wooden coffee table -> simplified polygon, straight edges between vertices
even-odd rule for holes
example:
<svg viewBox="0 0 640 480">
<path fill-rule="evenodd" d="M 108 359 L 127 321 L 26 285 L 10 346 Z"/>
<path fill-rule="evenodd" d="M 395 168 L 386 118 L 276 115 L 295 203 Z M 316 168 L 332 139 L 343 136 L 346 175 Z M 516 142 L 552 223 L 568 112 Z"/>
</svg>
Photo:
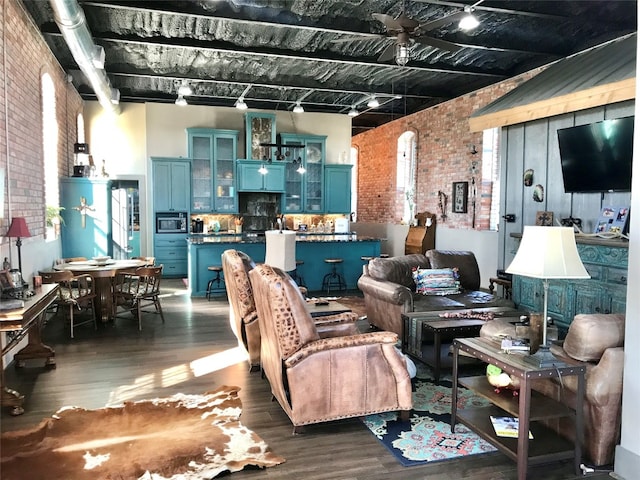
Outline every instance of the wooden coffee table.
<svg viewBox="0 0 640 480">
<path fill-rule="evenodd" d="M 485 308 L 458 310 L 448 310 L 424 312 L 417 312 L 402 314 L 404 326 L 403 333 L 403 352 L 408 354 L 432 367 L 435 381 L 439 380 L 442 368 L 452 368 L 452 358 L 450 354 L 450 347 L 453 339 L 460 338 L 477 337 L 486 320 L 472 317 L 473 312 L 483 313 L 493 312 L 496 318 L 500 318 L 518 323 L 521 312 L 509 307 L 489 307 Z M 448 318 L 440 316 L 446 313 L 468 313 L 471 318 Z M 469 362 L 476 363 L 474 359 L 468 359 Z M 464 357 L 459 360 L 464 363 Z"/>
<path fill-rule="evenodd" d="M 350 308 L 334 300 L 330 300 L 327 304 L 320 304 L 310 301 L 307 302 L 308 309 L 310 313 L 313 318 L 347 312 L 351 312 Z"/>
</svg>

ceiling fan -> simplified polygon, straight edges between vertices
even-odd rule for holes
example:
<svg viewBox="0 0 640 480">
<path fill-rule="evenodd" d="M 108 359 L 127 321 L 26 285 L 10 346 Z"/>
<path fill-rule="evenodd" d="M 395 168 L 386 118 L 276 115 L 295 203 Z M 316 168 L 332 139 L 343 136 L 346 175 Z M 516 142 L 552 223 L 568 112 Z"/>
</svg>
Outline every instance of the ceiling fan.
<svg viewBox="0 0 640 480">
<path fill-rule="evenodd" d="M 409 50 L 415 43 L 419 43 L 450 52 L 455 52 L 463 48 L 457 44 L 425 35 L 425 33 L 452 22 L 466 15 L 465 11 L 461 10 L 432 21 L 421 24 L 416 20 L 408 17 L 403 9 L 399 16 L 395 18 L 389 15 L 380 13 L 373 13 L 372 17 L 385 25 L 387 33 L 378 35 L 383 38 L 392 38 L 396 41 L 388 45 L 381 53 L 378 58 L 378 62 L 386 62 L 395 59 L 399 65 L 406 65 L 409 59 Z M 336 43 L 358 40 L 365 40 L 361 37 L 347 37 L 332 41 Z"/>
</svg>

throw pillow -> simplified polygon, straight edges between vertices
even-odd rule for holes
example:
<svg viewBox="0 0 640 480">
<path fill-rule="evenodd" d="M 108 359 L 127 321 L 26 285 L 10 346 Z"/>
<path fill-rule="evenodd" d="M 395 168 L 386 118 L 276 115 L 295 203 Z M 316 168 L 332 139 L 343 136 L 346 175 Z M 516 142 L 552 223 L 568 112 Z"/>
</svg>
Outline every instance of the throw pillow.
<svg viewBox="0 0 640 480">
<path fill-rule="evenodd" d="M 416 292 L 425 295 L 447 295 L 460 293 L 460 285 L 457 268 L 428 269 L 413 268 L 413 276 L 416 287 Z"/>
</svg>

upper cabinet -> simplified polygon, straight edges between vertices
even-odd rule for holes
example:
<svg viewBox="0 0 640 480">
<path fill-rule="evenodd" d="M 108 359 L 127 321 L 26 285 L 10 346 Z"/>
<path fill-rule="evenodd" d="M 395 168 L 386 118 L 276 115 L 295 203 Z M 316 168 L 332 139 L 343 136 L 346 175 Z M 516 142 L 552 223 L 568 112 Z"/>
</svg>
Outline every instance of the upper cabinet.
<svg viewBox="0 0 640 480">
<path fill-rule="evenodd" d="M 285 133 L 280 134 L 281 144 L 293 146 L 289 151 L 285 148 L 286 168 L 286 177 L 285 196 L 283 208 L 284 213 L 317 212 L 323 211 L 324 203 L 323 199 L 324 185 L 324 169 L 326 136 L 290 134 Z M 304 167 L 304 172 L 299 171 L 300 164 Z M 298 160 L 302 163 L 294 163 L 290 160 Z"/>
<path fill-rule="evenodd" d="M 173 211 L 188 212 L 190 201 L 190 164 L 187 159 L 171 158 L 152 158 L 153 199 L 154 203 L 153 209 L 157 212 L 164 212 Z"/>
<path fill-rule="evenodd" d="M 188 128 L 187 132 L 188 140 L 188 152 L 191 159 L 191 191 L 192 195 L 191 208 L 192 213 L 207 213 L 211 212 L 226 213 L 234 213 L 238 212 L 236 189 L 235 165 L 239 132 L 234 130 L 207 129 L 201 128 Z"/>
<path fill-rule="evenodd" d="M 340 213 L 349 214 L 351 211 L 351 186 L 352 166 L 341 164 L 327 164 L 324 171 L 325 203 L 325 213 Z"/>
<path fill-rule="evenodd" d="M 280 163 L 277 164 L 273 163 L 270 164 L 251 160 L 240 160 L 237 162 L 238 172 L 238 191 L 247 192 L 260 192 L 258 191 L 281 193 L 285 191 L 285 184 L 284 179 L 285 169 L 285 165 Z M 263 174 L 259 171 L 261 167 L 265 167 L 267 172 Z"/>
<path fill-rule="evenodd" d="M 274 144 L 276 139 L 276 118 L 275 114 L 256 113 L 245 113 L 245 120 L 246 146 L 246 158 L 250 160 L 267 160 L 272 159 L 272 148 L 261 146 L 261 144 Z"/>
</svg>

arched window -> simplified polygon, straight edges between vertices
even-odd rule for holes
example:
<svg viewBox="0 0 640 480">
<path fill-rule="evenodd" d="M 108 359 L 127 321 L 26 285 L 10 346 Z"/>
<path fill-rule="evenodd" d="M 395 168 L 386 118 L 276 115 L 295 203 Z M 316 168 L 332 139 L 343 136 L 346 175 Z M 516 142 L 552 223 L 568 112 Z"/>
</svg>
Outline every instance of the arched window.
<svg viewBox="0 0 640 480">
<path fill-rule="evenodd" d="M 45 236 L 48 241 L 56 238 L 59 215 L 58 158 L 58 127 L 56 115 L 56 108 L 55 89 L 53 81 L 51 77 L 48 73 L 44 73 L 41 78 L 42 100 L 43 149 L 44 163 L 44 189 L 46 210 L 45 214 L 46 222 Z"/>
<path fill-rule="evenodd" d="M 406 131 L 398 138 L 397 145 L 397 169 L 396 186 L 398 198 L 396 210 L 396 214 L 400 217 L 403 223 L 412 223 L 414 218 L 416 205 L 416 142 L 415 133 L 411 131 Z"/>
</svg>

